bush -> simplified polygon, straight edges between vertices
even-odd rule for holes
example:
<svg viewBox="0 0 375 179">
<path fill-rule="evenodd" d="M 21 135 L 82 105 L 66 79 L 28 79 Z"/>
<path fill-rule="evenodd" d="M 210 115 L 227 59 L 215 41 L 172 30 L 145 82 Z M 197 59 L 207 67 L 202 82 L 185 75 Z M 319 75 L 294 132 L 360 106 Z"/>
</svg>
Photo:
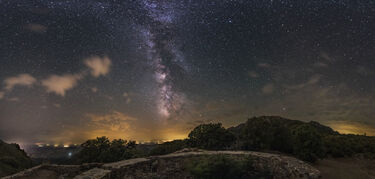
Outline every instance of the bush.
<svg viewBox="0 0 375 179">
<path fill-rule="evenodd" d="M 354 155 L 355 154 L 367 153 L 370 154 L 375 154 L 375 137 L 371 137 L 363 135 L 354 135 L 350 134 L 348 135 L 337 135 L 325 136 L 323 139 L 327 152 L 327 154 L 333 157 L 343 157 L 347 156 L 349 157 Z"/>
<path fill-rule="evenodd" d="M 292 132 L 294 144 L 293 149 L 293 154 L 299 158 L 303 160 L 311 162 L 315 162 L 318 158 L 321 158 L 325 156 L 325 154 L 322 139 L 321 137 L 315 128 L 310 125 L 306 124 L 296 127 Z"/>
<path fill-rule="evenodd" d="M 82 149 L 76 156 L 79 163 L 100 162 L 112 162 L 127 159 L 134 158 L 137 154 L 135 141 L 128 141 L 120 139 L 116 139 L 111 142 L 108 138 L 103 136 L 96 139 L 89 140 L 82 144 L 81 145 Z"/>
<path fill-rule="evenodd" d="M 158 145 L 153 149 L 150 151 L 150 155 L 163 155 L 175 152 L 184 148 L 188 147 L 187 142 L 187 140 L 173 140 L 175 141 L 165 142 L 163 143 Z"/>
<path fill-rule="evenodd" d="M 188 159 L 185 163 L 185 168 L 194 178 L 214 179 L 218 178 L 221 179 L 248 178 L 251 176 L 253 177 L 257 175 L 253 167 L 253 161 L 250 157 L 241 160 L 237 159 L 237 160 L 225 155 L 214 155 L 210 156 L 204 156 L 196 158 Z"/>
<path fill-rule="evenodd" d="M 269 118 L 263 117 L 255 118 L 250 119 L 246 122 L 239 135 L 239 139 L 241 143 L 240 149 L 249 150 L 275 150 L 288 153 L 292 152 L 292 142 L 291 133 L 288 127 L 286 126 L 287 122 L 284 122 L 285 119 L 281 119 L 270 117 Z"/>
<path fill-rule="evenodd" d="M 192 147 L 196 147 L 206 149 L 216 150 L 221 149 L 225 149 L 229 147 L 234 142 L 235 138 L 235 136 L 224 128 L 221 123 L 216 123 L 218 124 L 202 124 L 198 126 L 191 131 L 188 136 L 189 138 L 189 145 Z"/>
</svg>

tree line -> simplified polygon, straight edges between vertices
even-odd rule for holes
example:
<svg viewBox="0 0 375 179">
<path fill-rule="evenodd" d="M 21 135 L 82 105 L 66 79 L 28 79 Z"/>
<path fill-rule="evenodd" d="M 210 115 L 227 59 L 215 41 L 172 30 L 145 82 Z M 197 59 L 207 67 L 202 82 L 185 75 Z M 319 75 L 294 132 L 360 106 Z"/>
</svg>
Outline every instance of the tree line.
<svg viewBox="0 0 375 179">
<path fill-rule="evenodd" d="M 197 148 L 209 150 L 242 150 L 279 152 L 292 155 L 305 161 L 314 162 L 318 159 L 328 157 L 345 157 L 359 154 L 375 158 L 375 137 L 363 135 L 348 135 L 340 134 L 328 127 L 313 121 L 307 123 L 302 121 L 286 119 L 278 116 L 262 116 L 248 119 L 245 123 L 226 129 L 219 123 L 201 124 L 194 128 L 189 134 L 187 139 L 181 140 L 176 140 L 155 145 L 149 150 L 144 150 L 141 145 L 137 145 L 134 141 L 128 141 L 119 139 L 111 141 L 106 137 L 98 137 L 97 139 L 89 140 L 81 145 L 82 149 L 74 159 L 80 163 L 85 162 L 110 162 L 139 157 L 154 155 L 161 155 L 175 152 L 184 148 Z"/>
</svg>

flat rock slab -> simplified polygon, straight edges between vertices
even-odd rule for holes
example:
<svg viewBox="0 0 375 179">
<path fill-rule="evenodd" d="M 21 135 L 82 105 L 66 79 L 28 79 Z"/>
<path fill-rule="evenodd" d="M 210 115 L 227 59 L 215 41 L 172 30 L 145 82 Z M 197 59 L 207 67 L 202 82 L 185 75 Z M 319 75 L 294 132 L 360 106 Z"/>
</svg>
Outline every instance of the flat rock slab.
<svg viewBox="0 0 375 179">
<path fill-rule="evenodd" d="M 107 179 L 107 178 L 109 179 L 110 177 L 111 170 L 107 170 L 99 168 L 94 168 L 92 169 L 87 171 L 73 178 L 76 179 Z"/>
<path fill-rule="evenodd" d="M 183 150 L 167 155 L 153 156 L 145 158 L 136 158 L 112 163 L 102 164 L 85 164 L 76 166 L 62 165 L 48 165 L 36 167 L 14 175 L 7 177 L 7 179 L 23 179 L 32 178 L 32 176 L 42 176 L 48 174 L 50 174 L 44 170 L 49 170 L 55 172 L 61 178 L 68 177 L 78 179 L 90 179 L 133 178 L 155 178 L 155 176 L 159 178 L 184 178 L 185 174 L 184 172 L 183 163 L 186 158 L 209 155 L 229 155 L 236 159 L 248 156 L 254 160 L 254 168 L 259 171 L 264 171 L 265 168 L 272 173 L 273 178 L 279 178 L 298 179 L 296 178 L 316 179 L 321 178 L 321 174 L 319 170 L 302 161 L 292 157 L 282 155 L 258 152 L 246 151 L 209 151 L 193 149 L 183 149 Z"/>
<path fill-rule="evenodd" d="M 121 161 L 112 163 L 105 164 L 104 163 L 103 168 L 114 169 L 119 169 L 130 165 L 134 165 L 135 164 L 149 161 L 151 159 L 143 158 L 136 158 L 134 159 L 125 160 Z"/>
</svg>

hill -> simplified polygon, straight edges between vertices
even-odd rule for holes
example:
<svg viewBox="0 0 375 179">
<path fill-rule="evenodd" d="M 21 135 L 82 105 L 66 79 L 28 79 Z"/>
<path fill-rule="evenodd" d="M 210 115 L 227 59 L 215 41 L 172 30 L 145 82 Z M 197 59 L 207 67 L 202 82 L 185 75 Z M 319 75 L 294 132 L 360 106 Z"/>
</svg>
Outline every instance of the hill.
<svg viewBox="0 0 375 179">
<path fill-rule="evenodd" d="M 362 135 L 342 134 L 326 126 L 314 121 L 306 122 L 288 119 L 277 116 L 262 116 L 250 118 L 244 123 L 225 129 L 220 123 L 214 124 L 202 124 L 193 129 L 190 133 L 188 138 L 184 140 L 177 140 L 160 144 L 151 151 L 150 155 L 165 154 L 187 147 L 193 147 L 211 150 L 244 150 L 273 152 L 279 152 L 291 155 L 306 161 L 313 162 L 320 158 L 335 157 L 351 157 L 357 155 L 365 155 L 371 158 L 375 158 L 375 137 Z"/>
<path fill-rule="evenodd" d="M 247 122 L 240 124 L 237 126 L 228 128 L 229 131 L 237 135 L 238 136 L 246 127 L 253 126 L 257 128 L 267 127 L 276 127 L 280 128 L 284 127 L 290 129 L 303 125 L 308 125 L 316 129 L 320 134 L 325 135 L 333 135 L 340 134 L 331 128 L 314 121 L 311 121 L 307 123 L 302 121 L 289 119 L 278 116 L 261 116 L 259 117 L 253 117 L 247 120 Z"/>
<path fill-rule="evenodd" d="M 18 144 L 8 144 L 0 140 L 0 177 L 4 176 L 21 171 L 21 170 L 32 167 L 32 162 L 30 158 L 27 155 L 20 147 Z"/>
</svg>

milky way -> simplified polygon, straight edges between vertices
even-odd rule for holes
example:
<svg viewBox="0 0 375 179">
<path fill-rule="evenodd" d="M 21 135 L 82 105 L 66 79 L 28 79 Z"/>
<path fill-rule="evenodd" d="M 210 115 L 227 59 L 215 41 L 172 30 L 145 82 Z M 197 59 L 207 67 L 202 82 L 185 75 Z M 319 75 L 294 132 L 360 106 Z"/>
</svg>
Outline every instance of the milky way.
<svg viewBox="0 0 375 179">
<path fill-rule="evenodd" d="M 312 1 L 274 0 L 270 1 L 260 0 L 98 0 L 0 0 L 0 139 L 10 142 L 25 143 L 79 143 L 98 136 L 105 136 L 143 141 L 180 139 L 186 137 L 190 130 L 200 123 L 220 122 L 226 127 L 237 125 L 254 116 L 273 115 L 304 121 L 313 120 L 332 127 L 341 132 L 375 135 L 375 32 L 375 2 L 371 0 L 316 0 Z"/>
<path fill-rule="evenodd" d="M 170 117 L 171 113 L 178 111 L 186 100 L 184 94 L 175 90 L 173 82 L 173 75 L 169 67 L 173 65 L 177 65 L 183 68 L 185 67 L 180 65 L 184 63 L 184 59 L 180 52 L 177 48 L 178 46 L 174 40 L 173 28 L 176 15 L 171 3 L 166 1 L 144 0 L 142 3 L 152 21 L 148 26 L 141 30 L 145 42 L 147 46 L 147 59 L 154 71 L 155 79 L 158 84 L 157 102 L 157 107 L 159 111 L 159 114 L 166 118 Z"/>
</svg>

